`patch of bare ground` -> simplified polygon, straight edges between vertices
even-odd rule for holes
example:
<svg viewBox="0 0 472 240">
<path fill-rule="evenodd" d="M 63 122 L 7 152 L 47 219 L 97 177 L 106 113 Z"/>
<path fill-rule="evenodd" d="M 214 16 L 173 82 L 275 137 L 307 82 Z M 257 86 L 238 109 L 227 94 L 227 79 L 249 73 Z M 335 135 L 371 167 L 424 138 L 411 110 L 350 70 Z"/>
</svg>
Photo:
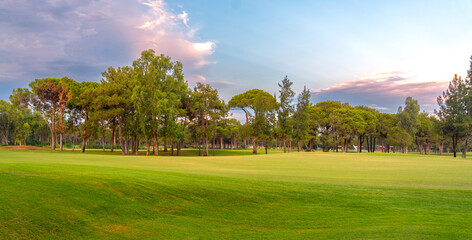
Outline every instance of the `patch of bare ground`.
<svg viewBox="0 0 472 240">
<path fill-rule="evenodd" d="M 41 147 L 31 146 L 2 146 L 4 147 L 0 147 L 0 149 L 4 149 L 21 150 L 39 150 L 43 151 L 45 150 L 49 150 L 49 149 Z"/>
</svg>

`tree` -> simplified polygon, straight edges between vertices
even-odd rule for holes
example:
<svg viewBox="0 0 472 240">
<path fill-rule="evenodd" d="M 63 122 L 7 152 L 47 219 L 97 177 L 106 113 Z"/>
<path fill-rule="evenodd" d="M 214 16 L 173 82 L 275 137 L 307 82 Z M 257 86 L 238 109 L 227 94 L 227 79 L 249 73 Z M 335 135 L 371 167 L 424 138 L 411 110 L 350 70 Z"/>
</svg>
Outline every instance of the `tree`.
<svg viewBox="0 0 472 240">
<path fill-rule="evenodd" d="M 41 112 L 45 121 L 50 129 L 51 137 L 51 146 L 52 150 L 55 150 L 56 130 L 56 112 L 64 106 L 68 99 L 68 87 L 62 83 L 69 81 L 69 79 L 65 77 L 61 79 L 57 78 L 51 78 L 37 79 L 29 84 L 31 90 L 19 88 L 13 91 L 11 98 L 11 102 L 15 102 Z"/>
<path fill-rule="evenodd" d="M 294 107 L 290 104 L 292 103 L 292 99 L 295 95 L 294 91 L 290 87 L 294 84 L 288 78 L 286 75 L 280 84 L 279 82 L 278 86 L 280 87 L 279 94 L 280 107 L 279 107 L 277 116 L 278 118 L 278 123 L 279 135 L 282 139 L 283 143 L 283 148 L 285 154 L 286 151 L 286 141 L 292 134 L 293 124 L 291 120 L 291 116 L 294 112 Z"/>
<path fill-rule="evenodd" d="M 388 144 L 385 144 L 385 140 L 392 131 L 393 126 L 394 127 L 396 115 L 387 113 L 378 113 L 377 115 L 378 123 L 376 127 L 381 143 L 383 152 L 389 152 L 389 148 Z"/>
<path fill-rule="evenodd" d="M 11 104 L 3 100 L 0 100 L 0 132 L 1 144 L 8 144 L 10 140 L 11 137 L 14 136 L 15 132 L 16 124 L 16 120 L 19 116 L 19 113 L 16 112 L 16 108 Z"/>
<path fill-rule="evenodd" d="M 342 108 L 342 104 L 340 102 L 336 101 L 322 101 L 324 102 L 319 102 L 315 105 L 311 107 L 311 113 L 312 117 L 316 120 L 319 125 L 321 129 L 322 139 L 325 143 L 325 147 L 324 152 L 328 152 L 329 143 L 332 131 L 332 126 L 329 120 L 329 116 L 337 109 Z"/>
<path fill-rule="evenodd" d="M 262 137 L 266 134 L 268 125 L 266 125 L 268 120 L 271 116 L 269 114 L 277 108 L 278 104 L 275 99 L 272 95 L 262 90 L 258 89 L 253 89 L 237 95 L 232 98 L 229 102 L 229 107 L 238 107 L 244 109 L 248 108 L 252 110 L 254 114 L 251 117 L 251 119 L 247 118 L 250 126 L 253 145 L 253 153 L 257 155 L 257 149 L 258 139 Z"/>
<path fill-rule="evenodd" d="M 452 145 L 455 158 L 457 154 L 457 148 L 459 139 L 462 137 L 464 130 L 463 122 L 466 115 L 465 87 L 464 81 L 459 77 L 456 74 L 453 79 L 449 83 L 448 89 L 443 92 L 442 96 L 438 96 L 437 101 L 439 106 L 439 110 L 435 111 L 440 120 L 444 121 L 444 128 L 452 140 Z"/>
<path fill-rule="evenodd" d="M 472 136 L 472 55 L 471 57 L 470 64 L 470 68 L 467 72 L 467 77 L 464 82 L 464 101 L 466 105 L 465 108 L 466 113 L 465 111 L 463 122 L 464 134 L 464 145 L 462 154 L 462 158 L 466 158 L 466 154 L 468 149 L 468 145 Z"/>
<path fill-rule="evenodd" d="M 122 155 L 129 155 L 129 132 L 134 130 L 130 128 L 129 124 L 132 119 L 133 121 L 133 115 L 135 111 L 135 107 L 132 101 L 132 96 L 135 85 L 134 76 L 134 72 L 132 68 L 126 66 L 117 68 L 109 67 L 108 70 L 102 73 L 103 78 L 100 85 L 98 97 L 96 99 L 95 104 L 96 102 L 95 108 L 100 109 L 102 116 L 108 118 L 112 124 L 118 124 L 118 137 L 122 152 Z M 115 131 L 112 128 L 112 138 L 114 138 Z"/>
<path fill-rule="evenodd" d="M 430 150 L 430 144 L 432 143 L 433 139 L 433 122 L 430 117 L 428 113 L 424 112 L 423 112 L 418 115 L 418 121 L 419 123 L 416 135 L 415 137 L 416 141 L 420 154 L 423 154 L 423 149 L 425 146 L 424 153 L 425 155 L 429 154 Z"/>
<path fill-rule="evenodd" d="M 308 152 L 308 142 L 311 138 L 309 134 L 309 123 L 310 125 L 309 116 L 310 99 L 311 95 L 309 90 L 305 86 L 304 89 L 298 97 L 297 107 L 293 117 L 294 128 L 293 133 L 294 139 L 297 140 L 297 148 L 299 152 L 303 142 Z"/>
<path fill-rule="evenodd" d="M 358 125 L 355 130 L 358 138 L 357 145 L 358 145 L 357 150 L 358 152 L 362 152 L 362 146 L 366 138 L 367 140 L 367 148 L 368 152 L 373 151 L 374 142 L 372 139 L 373 134 L 375 134 L 377 126 L 378 120 L 376 116 L 377 112 L 375 110 L 365 106 L 355 106 L 356 113 L 359 114 L 362 120 L 358 120 L 363 123 Z M 369 138 L 371 139 L 369 142 Z"/>
<path fill-rule="evenodd" d="M 65 77 L 61 79 L 60 79 L 59 83 L 58 83 L 61 88 L 61 90 L 59 93 L 59 99 L 58 103 L 59 113 L 59 120 L 55 127 L 56 132 L 59 132 L 60 136 L 60 151 L 63 151 L 63 134 L 67 132 L 67 127 L 64 123 L 64 119 L 66 111 L 66 106 L 71 97 L 71 87 L 76 83 L 73 80 L 66 77 Z"/>
<path fill-rule="evenodd" d="M 417 100 L 416 100 L 411 97 L 407 97 L 405 101 L 405 107 L 402 109 L 400 106 L 397 114 L 397 118 L 399 126 L 406 130 L 412 137 L 415 136 L 416 133 L 418 129 L 419 124 L 418 117 L 420 109 L 420 107 Z M 408 151 L 408 146 L 406 146 L 406 154 Z"/>
<path fill-rule="evenodd" d="M 68 103 L 69 108 L 76 110 L 80 114 L 82 124 L 81 125 L 82 135 L 81 133 L 82 143 L 82 147 L 81 151 L 85 153 L 85 149 L 88 138 L 91 136 L 97 126 L 98 116 L 93 114 L 95 113 L 94 109 L 97 105 L 97 101 L 98 91 L 100 85 L 96 82 L 88 82 L 84 81 L 74 85 L 72 89 L 72 97 Z"/>
<path fill-rule="evenodd" d="M 18 126 L 16 135 L 16 139 L 20 145 L 26 145 L 26 140 L 30 134 L 31 132 L 30 126 L 29 124 L 25 122 L 24 124 Z"/>
<path fill-rule="evenodd" d="M 196 135 L 202 139 L 203 151 L 203 156 L 208 156 L 208 148 L 210 135 L 211 137 L 214 132 L 214 128 L 218 119 L 225 116 L 225 105 L 223 101 L 219 98 L 217 90 L 212 88 L 207 84 L 197 83 L 192 92 L 191 93 L 193 106 L 192 104 L 191 108 L 194 116 L 195 122 L 196 131 L 197 131 Z"/>
<path fill-rule="evenodd" d="M 154 50 L 146 50 L 141 53 L 141 57 L 133 62 L 135 77 L 137 81 L 133 93 L 133 100 L 135 103 L 140 128 L 143 133 L 148 133 L 152 136 L 154 144 L 154 148 L 157 149 L 158 139 L 158 133 L 165 139 L 165 148 L 167 148 L 167 142 L 170 141 L 174 146 L 174 142 L 183 131 L 182 127 L 183 125 L 176 122 L 177 118 L 182 116 L 186 113 L 183 108 L 182 100 L 188 95 L 187 85 L 184 79 L 182 71 L 183 65 L 179 62 L 172 62 L 170 57 L 162 55 L 156 55 Z M 154 153 L 158 156 L 158 150 Z M 150 135 L 143 134 L 147 137 Z"/>
<path fill-rule="evenodd" d="M 411 136 L 406 130 L 398 126 L 394 126 L 391 131 L 391 133 L 387 136 L 386 140 L 386 144 L 394 146 L 394 153 L 396 147 L 399 147 L 402 153 L 406 153 L 406 147 L 410 145 L 412 141 Z"/>
</svg>

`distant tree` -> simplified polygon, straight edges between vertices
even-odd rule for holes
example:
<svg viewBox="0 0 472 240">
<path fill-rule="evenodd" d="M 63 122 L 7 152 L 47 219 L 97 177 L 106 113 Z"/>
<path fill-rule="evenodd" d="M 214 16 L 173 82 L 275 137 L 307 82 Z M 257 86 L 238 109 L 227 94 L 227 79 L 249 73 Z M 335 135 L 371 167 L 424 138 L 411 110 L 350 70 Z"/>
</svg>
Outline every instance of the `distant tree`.
<svg viewBox="0 0 472 240">
<path fill-rule="evenodd" d="M 283 148 L 285 154 L 286 151 L 286 142 L 288 138 L 292 135 L 293 126 L 293 122 L 291 120 L 291 116 L 294 112 L 294 108 L 291 103 L 293 98 L 295 94 L 291 87 L 294 84 L 287 78 L 289 77 L 285 76 L 281 83 L 278 84 L 279 88 L 280 88 L 279 93 L 279 97 L 280 105 L 277 116 L 278 118 L 278 130 L 279 128 L 278 134 L 282 138 L 283 144 Z"/>
<path fill-rule="evenodd" d="M 133 116 L 135 112 L 135 106 L 132 100 L 133 89 L 135 88 L 134 72 L 132 68 L 126 66 L 117 68 L 109 67 L 108 70 L 102 73 L 103 78 L 100 85 L 99 93 L 95 102 L 96 103 L 95 108 L 100 109 L 100 114 L 102 118 L 108 118 L 112 124 L 117 124 L 118 130 L 118 137 L 121 148 L 122 155 L 129 155 L 129 138 L 130 132 L 135 130 L 130 127 L 130 123 L 133 119 Z M 115 134 L 114 125 L 112 125 L 112 142 Z"/>
<path fill-rule="evenodd" d="M 241 123 L 237 120 L 233 118 L 232 118 L 227 121 L 227 128 L 230 135 L 230 142 L 231 148 L 232 150 L 237 148 L 237 139 L 240 135 L 240 129 Z"/>
<path fill-rule="evenodd" d="M 391 131 L 391 134 L 388 135 L 386 139 L 386 144 L 394 146 L 394 152 L 397 147 L 399 148 L 402 153 L 406 153 L 406 147 L 410 145 L 412 141 L 412 138 L 410 134 L 404 129 L 398 126 L 394 126 Z"/>
<path fill-rule="evenodd" d="M 311 138 L 309 133 L 310 123 L 309 115 L 310 99 L 311 95 L 309 90 L 305 86 L 304 89 L 298 97 L 297 107 L 293 117 L 293 121 L 294 125 L 293 134 L 294 138 L 297 142 L 297 150 L 300 151 L 301 147 L 301 143 L 304 143 L 305 147 L 308 151 L 309 146 L 309 142 Z"/>
<path fill-rule="evenodd" d="M 59 111 L 59 120 L 55 127 L 56 133 L 57 131 L 60 135 L 60 151 L 63 151 L 63 136 L 67 131 L 67 127 L 64 122 L 65 118 L 66 110 L 66 106 L 71 97 L 71 89 L 76 83 L 75 81 L 66 77 L 65 77 L 61 79 L 60 79 L 59 83 L 58 83 L 61 88 L 61 90 L 59 93 L 58 109 Z"/>
<path fill-rule="evenodd" d="M 466 115 L 465 87 L 464 81 L 459 77 L 456 74 L 453 79 L 449 82 L 449 86 L 447 90 L 443 94 L 437 98 L 439 109 L 436 113 L 440 120 L 444 121 L 444 129 L 452 139 L 452 146 L 454 154 L 454 157 L 456 157 L 458 143 L 459 139 L 463 136 L 464 128 L 463 122 Z"/>
<path fill-rule="evenodd" d="M 424 154 L 429 154 L 430 150 L 430 146 L 433 141 L 433 122 L 431 118 L 428 113 L 424 112 L 423 112 L 418 115 L 418 121 L 419 123 L 417 131 L 415 138 L 420 154 L 423 154 L 423 147 L 424 149 Z"/>
<path fill-rule="evenodd" d="M 411 97 L 407 97 L 405 101 L 405 107 L 402 109 L 400 106 L 397 114 L 397 118 L 399 126 L 406 130 L 412 137 L 415 136 L 419 126 L 418 115 L 419 115 L 420 107 L 417 100 L 416 100 Z M 405 151 L 407 154 L 408 150 L 408 146 L 407 145 Z"/>
<path fill-rule="evenodd" d="M 374 109 L 364 106 L 355 106 L 356 113 L 360 115 L 361 119 L 361 123 L 356 128 L 356 134 L 358 138 L 358 152 L 362 152 L 362 147 L 364 142 L 367 138 L 367 148 L 368 152 L 374 151 L 372 147 L 376 145 L 373 140 L 373 136 L 377 131 L 378 118 L 376 117 L 377 113 Z M 369 140 L 370 137 L 370 142 Z"/>
<path fill-rule="evenodd" d="M 466 158 L 466 156 L 469 144 L 472 137 L 472 55 L 470 59 L 470 67 L 468 71 L 467 72 L 467 77 L 464 82 L 465 87 L 464 90 L 464 100 L 466 105 L 465 110 L 466 110 L 465 115 L 463 120 L 464 134 L 464 145 L 462 154 L 462 158 Z"/>
<path fill-rule="evenodd" d="M 97 127 L 98 116 L 94 114 L 94 108 L 97 106 L 95 105 L 97 101 L 99 83 L 95 82 L 88 82 L 84 81 L 74 85 L 72 89 L 72 97 L 68 103 L 69 108 L 73 109 L 78 112 L 81 118 L 81 127 L 82 132 L 81 136 L 82 140 L 82 147 L 81 151 L 85 152 L 86 145 L 87 141 Z"/>
<path fill-rule="evenodd" d="M 323 142 L 324 140 L 325 146 L 324 151 L 327 152 L 329 147 L 329 143 L 332 131 L 332 126 L 329 120 L 329 116 L 337 109 L 342 108 L 342 104 L 337 101 L 324 101 L 316 103 L 316 105 L 312 106 L 310 110 L 312 118 L 316 120 L 319 125 L 321 129 L 321 135 Z"/>
<path fill-rule="evenodd" d="M 3 100 L 0 100 L 0 132 L 1 144 L 8 144 L 10 140 L 11 137 L 14 136 L 18 115 L 16 108 L 11 104 Z"/>
<path fill-rule="evenodd" d="M 57 110 L 62 108 L 61 106 L 65 105 L 64 98 L 67 95 L 68 89 L 64 84 L 60 83 L 64 81 L 68 78 L 58 79 L 60 78 L 45 78 L 43 79 L 37 79 L 29 84 L 31 90 L 19 88 L 13 91 L 11 98 L 11 102 L 16 102 L 22 105 L 33 109 L 42 113 L 45 121 L 50 129 L 51 137 L 51 146 L 52 150 L 55 150 L 56 138 L 56 116 Z"/>
<path fill-rule="evenodd" d="M 207 84 L 197 83 L 192 92 L 191 91 L 192 103 L 193 103 L 191 107 L 194 116 L 195 126 L 197 131 L 196 135 L 202 139 L 203 151 L 203 156 L 208 156 L 209 144 L 210 137 L 212 136 L 217 119 L 224 117 L 225 113 L 225 105 L 223 101 L 219 98 L 217 90 L 212 88 Z"/>
<path fill-rule="evenodd" d="M 377 113 L 377 115 L 378 123 L 376 127 L 381 143 L 383 152 L 388 152 L 389 148 L 388 144 L 385 144 L 385 140 L 392 131 L 393 126 L 394 127 L 396 115 L 387 113 Z"/>
<path fill-rule="evenodd" d="M 252 110 L 254 114 L 249 121 L 250 121 L 250 125 L 253 147 L 253 153 L 257 155 L 257 148 L 258 140 L 266 134 L 268 125 L 267 124 L 271 112 L 276 110 L 278 104 L 275 99 L 272 95 L 262 90 L 258 89 L 253 89 L 237 95 L 232 98 L 229 102 L 230 107 L 248 108 Z"/>
<path fill-rule="evenodd" d="M 20 145 L 26 145 L 26 140 L 31 133 L 31 129 L 29 124 L 26 122 L 18 126 L 16 135 L 16 139 Z"/>
<path fill-rule="evenodd" d="M 179 135 L 183 133 L 182 124 L 177 123 L 177 118 L 186 114 L 183 108 L 182 101 L 188 93 L 187 86 L 183 76 L 182 70 L 183 66 L 180 62 L 172 62 L 170 57 L 162 55 L 156 55 L 154 50 L 146 50 L 141 53 L 141 57 L 133 62 L 135 77 L 137 81 L 133 93 L 133 100 L 135 103 L 138 119 L 141 131 L 145 138 L 153 138 L 154 146 L 157 150 L 158 135 L 163 136 L 165 143 L 165 148 L 167 148 L 167 143 L 171 142 L 173 147 L 175 140 L 180 139 Z M 158 150 L 154 153 L 158 156 Z"/>
</svg>

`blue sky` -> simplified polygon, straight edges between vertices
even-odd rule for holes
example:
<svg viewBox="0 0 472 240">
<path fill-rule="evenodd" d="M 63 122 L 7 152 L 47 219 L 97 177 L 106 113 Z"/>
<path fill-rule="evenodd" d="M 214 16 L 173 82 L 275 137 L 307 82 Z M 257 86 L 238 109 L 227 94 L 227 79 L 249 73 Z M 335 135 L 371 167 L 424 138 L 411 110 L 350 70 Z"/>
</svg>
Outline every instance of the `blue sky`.
<svg viewBox="0 0 472 240">
<path fill-rule="evenodd" d="M 102 73 L 109 66 L 129 65 L 143 50 L 151 48 L 184 63 L 185 76 L 191 85 L 197 81 L 207 82 L 218 88 L 222 97 L 227 101 L 234 95 L 253 88 L 259 88 L 272 93 L 278 91 L 277 83 L 286 75 L 294 82 L 293 89 L 299 93 L 305 84 L 312 92 L 312 101 L 335 100 L 370 106 L 386 112 L 394 112 L 408 95 L 418 99 L 424 110 L 431 111 L 436 107 L 435 98 L 441 94 L 454 74 L 465 75 L 472 52 L 472 1 L 246 1 L 242 0 L 214 1 L 159 1 L 144 0 L 114 1 L 106 0 L 84 1 L 35 1 L 8 0 L 0 2 L 0 98 L 7 99 L 13 88 L 25 86 L 35 78 L 68 76 L 79 81 L 99 81 Z"/>
</svg>

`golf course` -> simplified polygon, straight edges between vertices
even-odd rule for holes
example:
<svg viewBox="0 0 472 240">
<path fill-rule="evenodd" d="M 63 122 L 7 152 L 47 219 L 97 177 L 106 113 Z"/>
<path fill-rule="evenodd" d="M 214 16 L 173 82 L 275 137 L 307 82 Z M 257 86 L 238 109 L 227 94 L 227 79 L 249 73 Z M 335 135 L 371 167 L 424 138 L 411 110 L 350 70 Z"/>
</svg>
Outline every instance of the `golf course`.
<svg viewBox="0 0 472 240">
<path fill-rule="evenodd" d="M 349 153 L 299 152 L 251 155 L 251 151 L 237 150 L 219 150 L 214 157 L 127 156 L 89 151 L 89 153 L 16 150 L 0 150 L 0 239 L 472 239 L 472 161 L 449 156 L 389 153 Z"/>
</svg>

